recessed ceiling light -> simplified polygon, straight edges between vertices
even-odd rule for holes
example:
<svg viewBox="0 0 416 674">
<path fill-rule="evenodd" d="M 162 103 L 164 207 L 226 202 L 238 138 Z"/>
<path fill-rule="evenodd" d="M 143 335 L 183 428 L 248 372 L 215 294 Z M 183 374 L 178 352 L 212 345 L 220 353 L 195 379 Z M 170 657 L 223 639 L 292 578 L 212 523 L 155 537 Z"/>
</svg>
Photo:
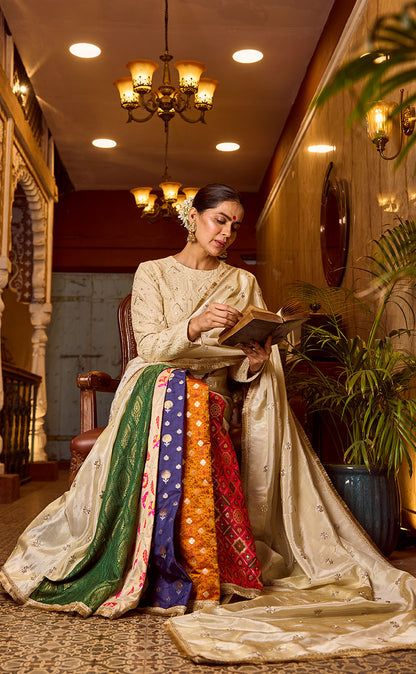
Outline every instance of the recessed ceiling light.
<svg viewBox="0 0 416 674">
<path fill-rule="evenodd" d="M 81 58 L 95 58 L 101 53 L 101 49 L 96 45 L 89 43 L 76 43 L 69 46 L 69 51 L 74 55 Z"/>
<path fill-rule="evenodd" d="M 95 147 L 102 148 L 114 148 L 117 144 L 115 140 L 104 138 L 93 139 L 92 143 Z"/>
<path fill-rule="evenodd" d="M 252 63 L 260 61 L 263 57 L 263 53 L 261 51 L 253 49 L 244 49 L 235 52 L 232 57 L 236 61 L 242 63 Z"/>
<path fill-rule="evenodd" d="M 326 153 L 331 152 L 336 150 L 336 147 L 333 145 L 322 144 L 318 145 L 312 145 L 307 148 L 309 152 L 314 153 Z"/>
<path fill-rule="evenodd" d="M 232 142 L 223 142 L 216 145 L 216 149 L 220 151 L 226 152 L 230 152 L 238 150 L 240 147 L 240 145 L 236 143 Z"/>
</svg>

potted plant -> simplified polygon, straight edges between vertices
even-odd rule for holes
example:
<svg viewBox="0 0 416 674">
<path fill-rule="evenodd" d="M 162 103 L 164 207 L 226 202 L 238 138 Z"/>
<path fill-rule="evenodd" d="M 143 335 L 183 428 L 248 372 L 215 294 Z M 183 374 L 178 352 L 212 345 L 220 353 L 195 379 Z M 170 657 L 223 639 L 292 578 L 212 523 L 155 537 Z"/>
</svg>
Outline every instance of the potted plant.
<svg viewBox="0 0 416 674">
<path fill-rule="evenodd" d="M 342 288 L 319 288 L 306 283 L 297 283 L 290 286 L 292 293 L 308 305 L 320 305 L 326 317 L 327 325 L 309 328 L 303 348 L 295 353 L 288 374 L 289 392 L 301 392 L 307 403 L 309 412 L 325 412 L 335 419 L 334 429 L 342 427 L 346 441 L 343 447 L 344 464 L 340 466 L 325 466 L 335 486 L 370 536 L 386 555 L 395 548 L 399 531 L 397 491 L 395 481 L 400 466 L 405 462 L 412 472 L 412 450 L 416 448 L 416 400 L 407 394 L 416 374 L 416 358 L 400 344 L 414 333 L 415 319 L 413 307 L 416 285 L 416 222 L 399 220 L 398 226 L 388 230 L 375 242 L 374 254 L 366 259 L 366 270 L 372 278 L 365 291 L 357 292 Z M 321 355 L 332 361 L 331 371 L 324 370 L 308 353 L 309 344 L 319 347 Z M 364 319 L 359 334 L 350 335 L 346 324 L 351 312 Z M 402 325 L 388 331 L 388 308 L 394 305 Z M 369 500 L 377 484 L 390 491 L 376 495 L 376 501 L 372 506 Z M 358 498 L 350 490 L 353 483 L 365 491 Z M 367 521 L 372 510 L 375 515 L 375 527 Z M 338 320 L 341 312 L 343 321 Z"/>
</svg>

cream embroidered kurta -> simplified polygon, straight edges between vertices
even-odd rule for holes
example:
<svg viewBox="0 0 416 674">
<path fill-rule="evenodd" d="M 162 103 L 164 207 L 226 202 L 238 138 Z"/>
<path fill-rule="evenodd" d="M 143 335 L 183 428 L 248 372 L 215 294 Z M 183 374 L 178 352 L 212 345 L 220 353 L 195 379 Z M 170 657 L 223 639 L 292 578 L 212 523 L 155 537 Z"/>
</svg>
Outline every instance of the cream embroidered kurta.
<svg viewBox="0 0 416 674">
<path fill-rule="evenodd" d="M 273 346 L 271 359 L 251 384 L 243 412 L 243 481 L 265 587 L 261 597 L 170 619 L 166 627 L 181 651 L 198 662 L 276 662 L 294 659 L 308 659 L 416 647 L 416 579 L 392 567 L 372 545 L 334 491 L 320 463 L 291 414 L 287 402 L 283 373 L 277 348 Z M 217 346 L 218 330 L 212 330 L 195 343 L 187 341 L 187 321 L 212 302 L 228 303 L 242 311 L 249 304 L 263 305 L 261 294 L 253 275 L 222 263 L 213 271 L 190 270 L 170 257 L 141 264 L 135 276 L 131 313 L 140 356 L 129 363 L 115 397 L 108 426 L 90 453 L 70 491 L 45 509 L 27 529 L 0 574 L 3 585 L 16 599 L 34 604 L 28 597 L 46 573 L 51 578 L 62 578 L 82 557 L 94 532 L 99 509 L 100 495 L 105 486 L 112 446 L 123 411 L 140 371 L 147 364 L 164 361 L 170 366 L 185 367 L 198 376 L 207 376 L 211 386 L 224 393 L 226 366 L 238 380 L 246 380 L 248 363 L 238 349 Z M 126 600 L 123 611 L 134 607 Z M 83 606 L 72 607 L 82 613 Z"/>
</svg>

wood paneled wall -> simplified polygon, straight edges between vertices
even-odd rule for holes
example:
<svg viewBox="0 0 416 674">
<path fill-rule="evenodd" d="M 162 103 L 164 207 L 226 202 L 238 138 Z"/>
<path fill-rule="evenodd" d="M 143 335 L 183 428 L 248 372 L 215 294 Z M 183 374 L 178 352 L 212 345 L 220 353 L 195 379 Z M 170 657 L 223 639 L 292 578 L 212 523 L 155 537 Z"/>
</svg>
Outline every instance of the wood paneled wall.
<svg viewBox="0 0 416 674">
<path fill-rule="evenodd" d="M 346 127 L 346 121 L 353 106 L 353 94 L 347 90 L 333 98 L 314 117 L 301 142 L 300 146 L 266 215 L 259 223 L 257 234 L 258 254 L 258 275 L 267 302 L 271 309 L 278 308 L 285 293 L 285 285 L 295 280 L 304 280 L 320 285 L 325 285 L 320 248 L 320 212 L 322 187 L 328 164 L 332 160 L 337 176 L 347 181 L 349 192 L 350 216 L 350 241 L 347 268 L 342 285 L 349 287 L 362 283 L 363 274 L 353 269 L 359 258 L 371 252 L 371 241 L 382 233 L 384 226 L 394 224 L 396 215 L 408 218 L 416 218 L 416 180 L 415 175 L 416 151 L 412 151 L 405 162 L 395 169 L 393 161 L 383 161 L 368 138 L 363 126 L 356 123 L 350 132 Z M 403 5 L 402 0 L 370 0 L 356 30 L 345 58 L 364 50 L 365 38 L 378 15 L 398 11 Z M 326 155 L 309 153 L 308 146 L 321 143 L 334 146 L 335 150 Z M 387 145 L 386 153 L 394 153 L 393 141 Z"/>
<path fill-rule="evenodd" d="M 135 205 L 133 196 L 127 191 L 77 191 L 61 197 L 55 209 L 53 271 L 70 272 L 134 272 L 140 262 L 174 254 L 184 246 L 186 238 L 186 231 L 179 223 L 163 219 L 150 223 L 140 217 L 140 212 Z M 240 255 L 250 254 L 256 253 L 256 234 L 255 225 L 261 208 L 256 194 L 243 193 L 242 197 L 245 208 L 245 218 L 238 237 L 229 253 L 229 263 L 255 272 L 254 266 L 246 266 Z"/>
</svg>

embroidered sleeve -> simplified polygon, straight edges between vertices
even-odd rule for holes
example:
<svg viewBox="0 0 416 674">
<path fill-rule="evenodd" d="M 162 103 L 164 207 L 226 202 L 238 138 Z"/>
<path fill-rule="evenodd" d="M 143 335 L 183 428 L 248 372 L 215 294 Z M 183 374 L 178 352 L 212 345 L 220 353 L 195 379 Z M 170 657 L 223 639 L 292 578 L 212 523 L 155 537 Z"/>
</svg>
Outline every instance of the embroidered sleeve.
<svg viewBox="0 0 416 674">
<path fill-rule="evenodd" d="M 157 278 L 146 265 L 139 265 L 135 275 L 132 292 L 131 312 L 134 335 L 136 340 L 138 354 L 149 363 L 168 361 L 180 357 L 183 352 L 194 345 L 198 345 L 198 340 L 190 342 L 187 334 L 189 318 L 182 319 L 168 327 L 164 311 L 164 303 L 170 299 L 162 296 Z"/>
</svg>

